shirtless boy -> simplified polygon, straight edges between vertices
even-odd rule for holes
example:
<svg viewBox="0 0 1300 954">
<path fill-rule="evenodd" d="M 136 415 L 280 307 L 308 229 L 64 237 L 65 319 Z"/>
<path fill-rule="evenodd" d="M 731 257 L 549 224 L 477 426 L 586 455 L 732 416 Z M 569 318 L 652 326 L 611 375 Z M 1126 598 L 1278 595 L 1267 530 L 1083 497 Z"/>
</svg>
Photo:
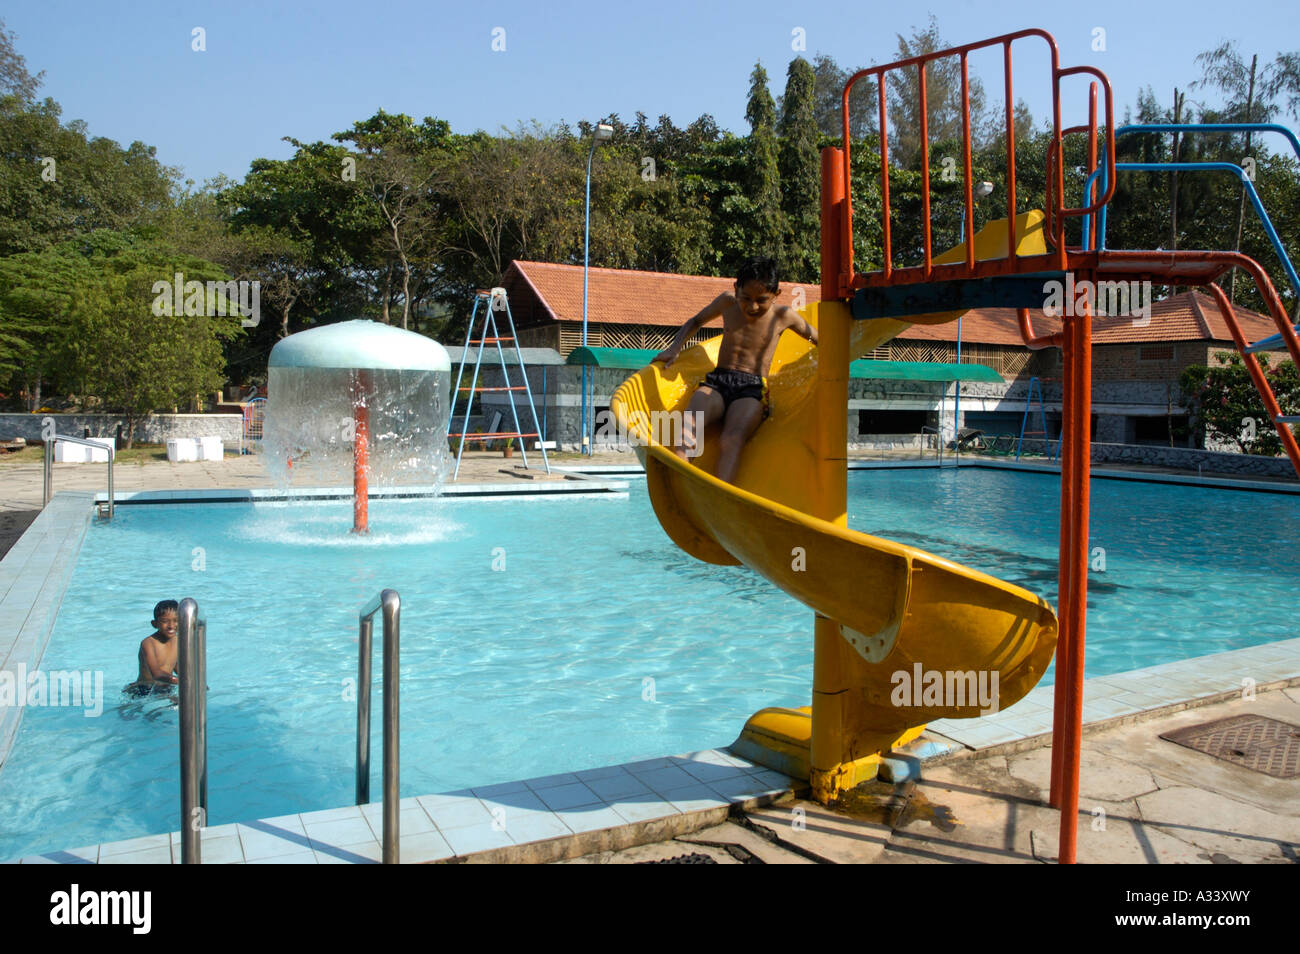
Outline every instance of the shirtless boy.
<svg viewBox="0 0 1300 954">
<path fill-rule="evenodd" d="M 178 656 L 178 646 L 177 641 L 179 604 L 173 600 L 164 600 L 157 604 L 154 611 L 153 624 L 155 631 L 141 642 L 138 653 L 139 669 L 137 681 L 127 686 L 125 691 L 134 695 L 144 695 L 150 692 L 166 690 L 179 682 L 175 674 Z"/>
<path fill-rule="evenodd" d="M 688 411 L 684 416 L 682 443 L 673 450 L 686 461 L 686 448 L 696 447 L 695 421 L 701 418 L 705 426 L 720 419 L 723 423 L 716 477 L 731 484 L 738 470 L 740 451 L 769 412 L 766 377 L 782 332 L 788 329 L 817 345 L 817 331 L 791 307 L 774 305 L 779 286 L 775 261 L 757 258 L 746 261 L 739 269 L 733 293 L 722 294 L 682 326 L 672 344 L 655 358 L 669 366 L 675 361 L 687 340 L 694 332 L 719 316 L 723 318 L 723 331 L 716 371 L 710 372 L 691 398 Z"/>
</svg>

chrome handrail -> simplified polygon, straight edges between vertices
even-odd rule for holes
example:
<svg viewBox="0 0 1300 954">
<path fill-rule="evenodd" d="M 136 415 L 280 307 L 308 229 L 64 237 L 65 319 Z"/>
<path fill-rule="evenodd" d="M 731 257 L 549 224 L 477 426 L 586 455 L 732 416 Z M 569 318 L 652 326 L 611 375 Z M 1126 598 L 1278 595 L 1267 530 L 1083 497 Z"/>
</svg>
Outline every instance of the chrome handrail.
<svg viewBox="0 0 1300 954">
<path fill-rule="evenodd" d="M 357 699 L 356 782 L 356 805 L 369 804 L 370 760 L 371 665 L 373 637 L 373 615 L 383 609 L 383 806 L 382 861 L 386 865 L 399 863 L 399 751 L 398 746 L 399 724 L 399 664 L 400 596 L 395 590 L 385 589 L 362 607 L 359 613 L 359 658 Z"/>
<path fill-rule="evenodd" d="M 207 824 L 206 642 L 206 621 L 200 617 L 196 601 L 186 597 L 180 602 L 178 616 L 178 657 L 181 788 L 181 843 L 183 864 L 201 864 L 201 831 Z"/>
<path fill-rule="evenodd" d="M 44 448 L 43 507 L 48 504 L 52 496 L 52 470 L 54 450 L 54 444 L 59 441 L 81 445 L 108 451 L 108 518 L 112 519 L 114 512 L 114 473 L 115 447 L 109 446 L 92 441 L 67 435 L 60 435 L 51 431 L 47 436 L 43 434 Z M 44 427 L 53 428 L 53 418 L 45 417 L 42 422 Z"/>
</svg>

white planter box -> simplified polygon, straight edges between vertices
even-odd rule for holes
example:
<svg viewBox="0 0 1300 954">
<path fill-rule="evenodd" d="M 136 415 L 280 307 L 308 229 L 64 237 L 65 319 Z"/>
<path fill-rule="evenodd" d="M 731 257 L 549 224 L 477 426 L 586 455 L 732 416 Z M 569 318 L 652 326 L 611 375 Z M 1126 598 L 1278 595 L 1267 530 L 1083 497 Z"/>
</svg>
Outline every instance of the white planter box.
<svg viewBox="0 0 1300 954">
<path fill-rule="evenodd" d="M 78 444 L 67 442 L 59 441 L 54 444 L 54 461 L 60 463 L 83 463 L 88 461 L 90 449 Z"/>
<path fill-rule="evenodd" d="M 170 462 L 198 461 L 199 457 L 199 444 L 194 438 L 174 438 L 166 440 L 167 457 Z"/>
<path fill-rule="evenodd" d="M 54 461 L 61 463 L 106 463 L 109 458 L 109 453 L 115 444 L 115 438 L 87 438 L 102 447 L 91 448 L 80 444 L 63 441 L 57 441 L 54 446 Z"/>
<path fill-rule="evenodd" d="M 206 461 L 221 461 L 224 457 L 224 445 L 222 439 L 218 436 L 205 436 L 198 439 L 199 449 L 199 459 Z"/>
</svg>

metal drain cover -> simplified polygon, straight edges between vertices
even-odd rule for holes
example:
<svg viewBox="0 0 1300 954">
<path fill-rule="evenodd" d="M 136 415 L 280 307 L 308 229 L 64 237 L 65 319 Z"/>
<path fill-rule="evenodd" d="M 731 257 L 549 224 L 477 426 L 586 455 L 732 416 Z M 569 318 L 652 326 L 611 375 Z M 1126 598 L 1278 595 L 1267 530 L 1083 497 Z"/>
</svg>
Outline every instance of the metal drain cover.
<svg viewBox="0 0 1300 954">
<path fill-rule="evenodd" d="M 1229 762 L 1276 778 L 1289 779 L 1300 777 L 1300 726 L 1249 713 L 1192 726 L 1161 734 L 1161 738 Z"/>
</svg>

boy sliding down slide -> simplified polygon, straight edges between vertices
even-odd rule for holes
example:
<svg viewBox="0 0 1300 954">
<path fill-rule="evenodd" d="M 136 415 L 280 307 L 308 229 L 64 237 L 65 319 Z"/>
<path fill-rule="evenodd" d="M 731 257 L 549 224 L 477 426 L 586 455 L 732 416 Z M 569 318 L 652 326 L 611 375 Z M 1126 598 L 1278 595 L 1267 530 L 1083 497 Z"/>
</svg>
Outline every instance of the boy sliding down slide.
<svg viewBox="0 0 1300 954">
<path fill-rule="evenodd" d="M 817 345 L 817 331 L 789 306 L 773 306 L 779 287 L 775 260 L 752 257 L 739 267 L 734 294 L 724 292 L 682 326 L 671 345 L 653 359 L 671 367 L 691 334 L 721 315 L 723 331 L 716 370 L 708 374 L 691 399 L 684 418 L 681 444 L 672 449 L 681 459 L 688 460 L 686 449 L 694 450 L 698 439 L 694 425 L 701 418 L 705 427 L 722 418 L 723 423 L 716 477 L 731 484 L 738 469 L 740 451 L 769 413 L 766 377 L 782 332 L 788 329 Z"/>
</svg>

